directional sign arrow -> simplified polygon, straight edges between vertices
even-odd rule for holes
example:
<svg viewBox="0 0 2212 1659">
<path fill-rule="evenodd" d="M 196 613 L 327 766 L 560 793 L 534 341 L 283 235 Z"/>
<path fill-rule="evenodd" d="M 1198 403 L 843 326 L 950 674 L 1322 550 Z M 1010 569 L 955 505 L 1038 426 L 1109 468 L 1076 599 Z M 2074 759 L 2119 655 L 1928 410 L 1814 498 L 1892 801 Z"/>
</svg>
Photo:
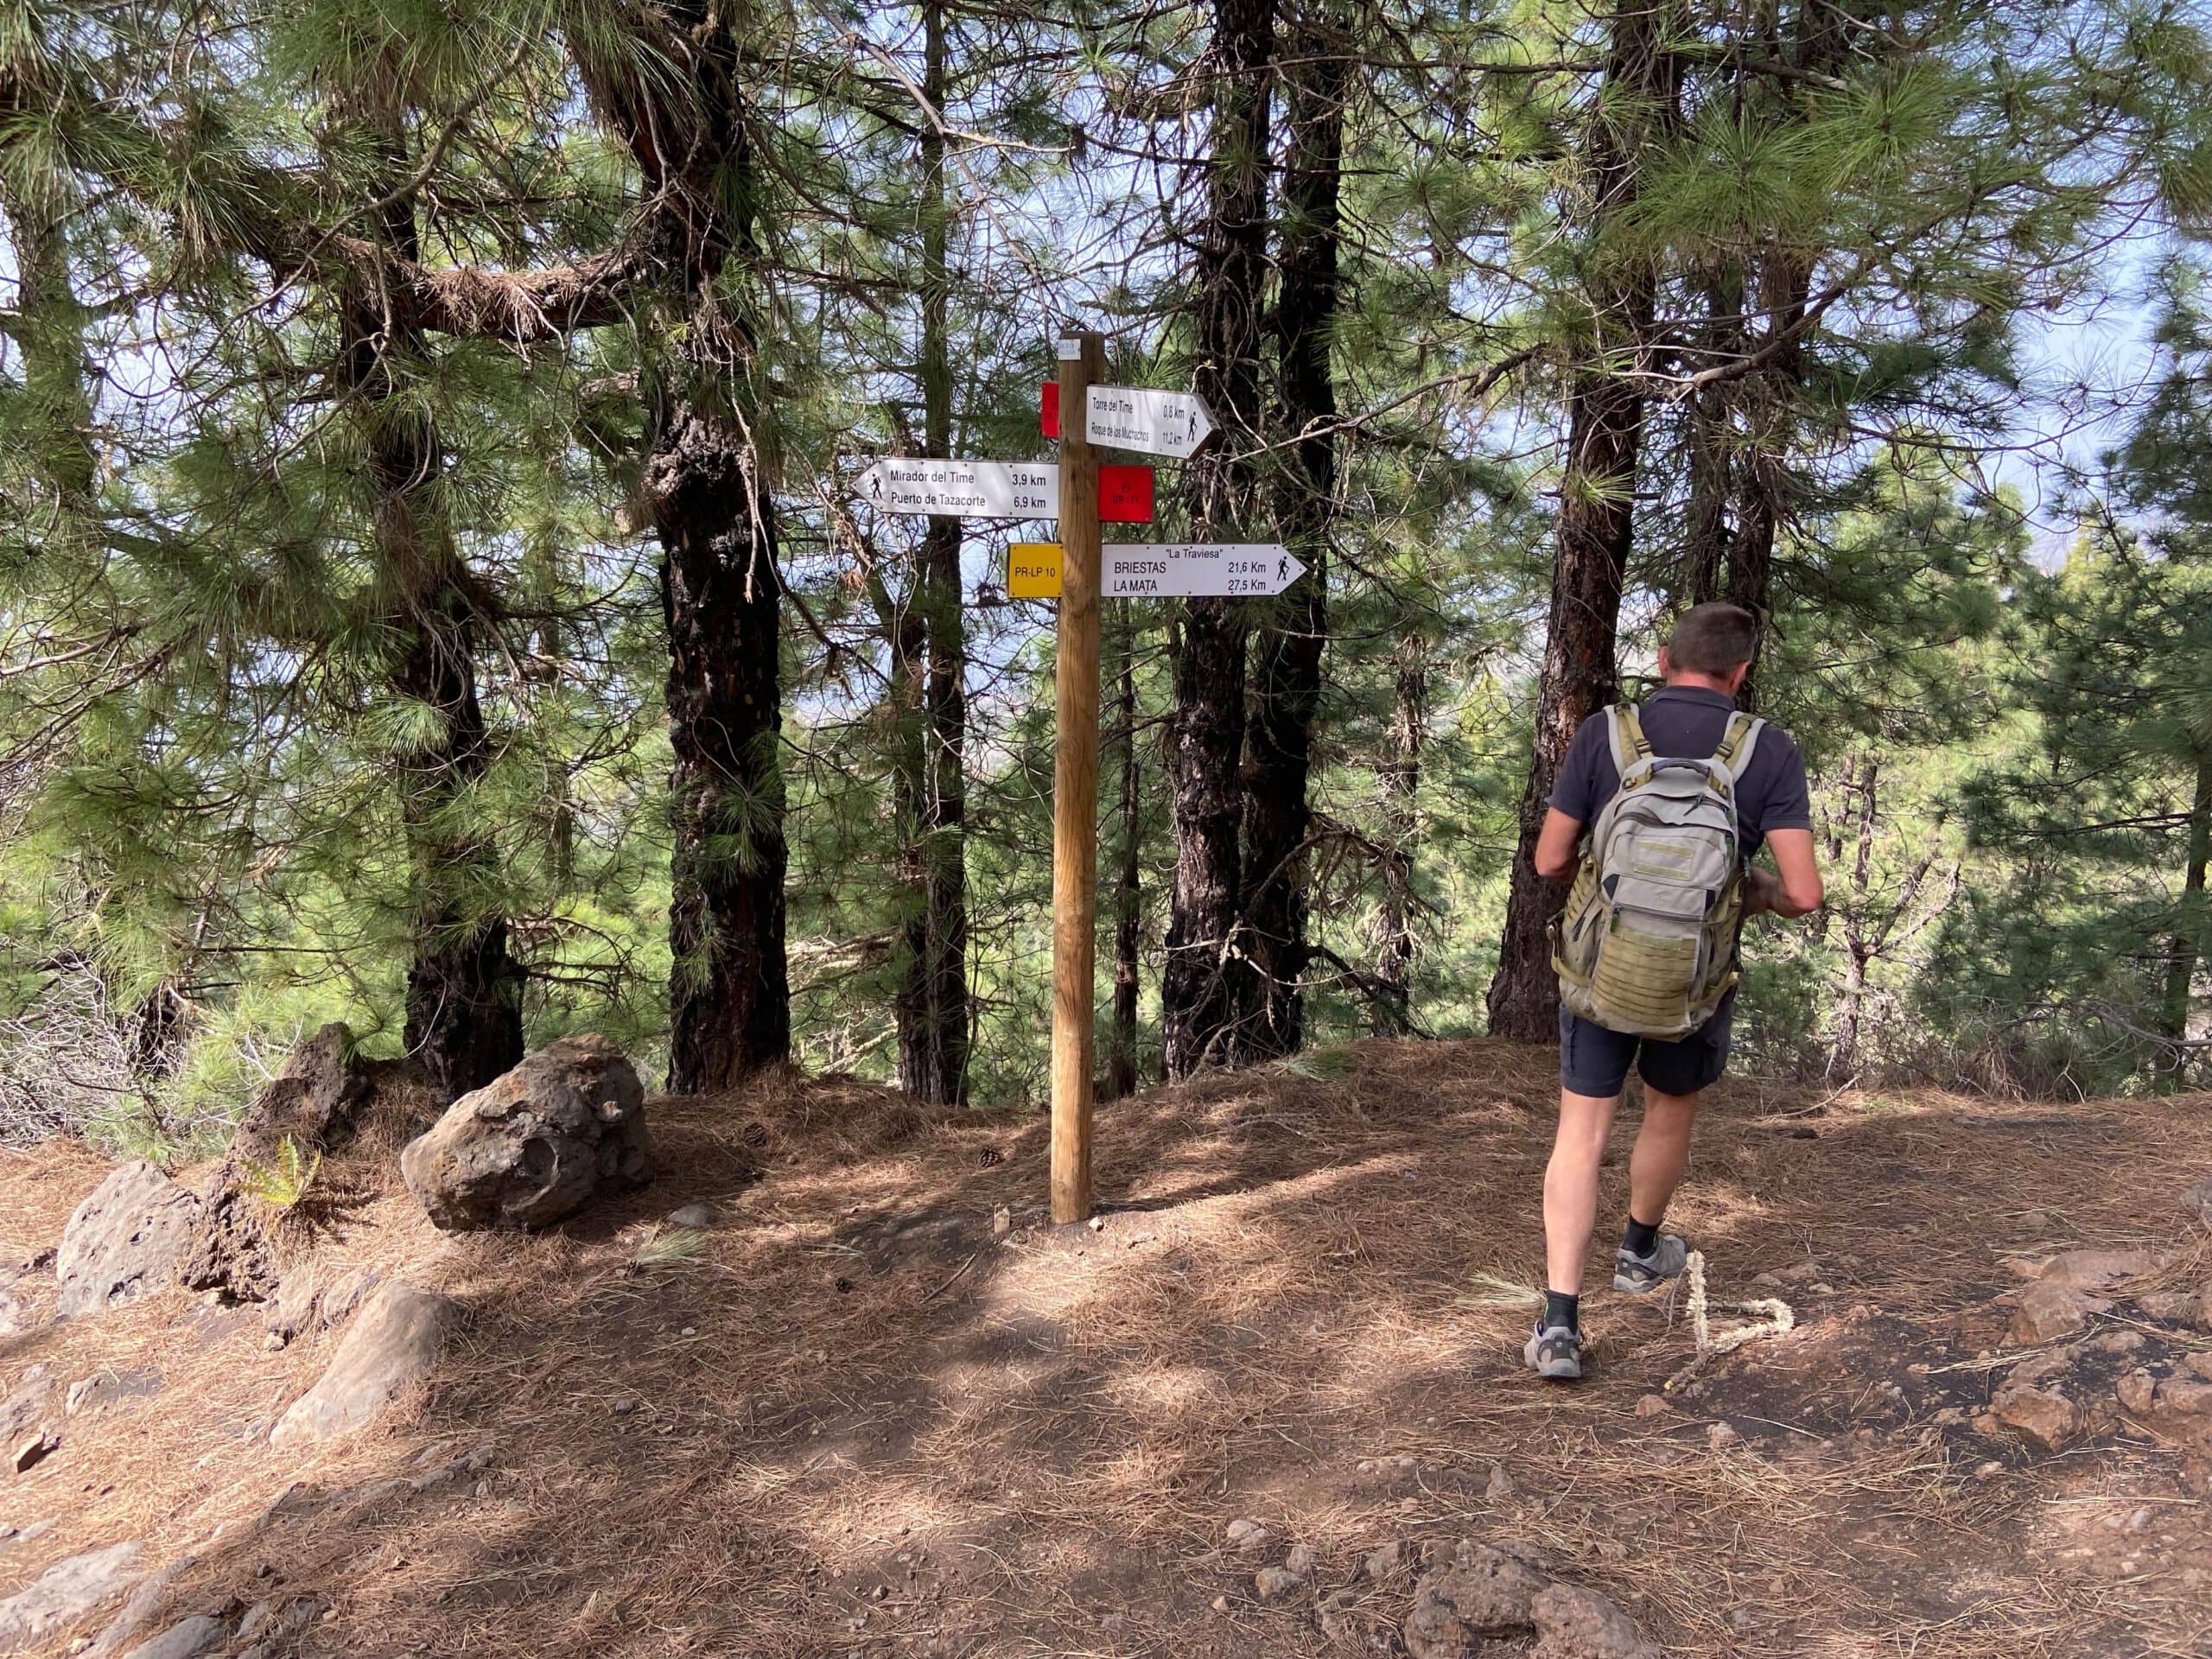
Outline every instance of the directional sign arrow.
<svg viewBox="0 0 2212 1659">
<path fill-rule="evenodd" d="M 1220 543 L 1140 544 L 1108 543 L 1102 550 L 1102 593 L 1108 597 L 1182 597 L 1270 595 L 1281 593 L 1306 571 L 1306 568 L 1281 544 Z"/>
<path fill-rule="evenodd" d="M 875 461 L 861 476 L 857 487 L 861 499 L 880 512 L 898 514 L 1040 519 L 1056 518 L 1058 510 L 1058 463 L 892 458 Z M 1100 517 L 1108 523 L 1151 523 L 1154 512 L 1152 468 L 1136 465 L 1109 465 L 1100 467 Z"/>
<path fill-rule="evenodd" d="M 892 458 L 875 461 L 860 479 L 861 497 L 881 512 L 903 514 L 1039 519 L 1053 518 L 1058 511 L 1057 464 L 1043 463 Z"/>
<path fill-rule="evenodd" d="M 1173 459 L 1186 459 L 1199 450 L 1217 429 L 1209 407 L 1198 393 L 1093 385 L 1089 391 L 1086 435 L 1090 443 L 1137 450 Z"/>
</svg>

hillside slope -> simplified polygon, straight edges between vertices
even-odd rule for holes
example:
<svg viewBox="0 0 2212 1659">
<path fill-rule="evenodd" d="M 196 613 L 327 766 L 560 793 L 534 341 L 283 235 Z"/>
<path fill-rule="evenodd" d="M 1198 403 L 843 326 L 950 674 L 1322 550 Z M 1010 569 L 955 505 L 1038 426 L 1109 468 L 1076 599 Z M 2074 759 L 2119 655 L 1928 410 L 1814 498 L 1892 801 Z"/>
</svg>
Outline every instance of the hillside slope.
<svg viewBox="0 0 2212 1659">
<path fill-rule="evenodd" d="M 143 1548 L 137 1640 L 198 1614 L 213 1653 L 344 1655 L 1252 1655 L 1402 1652 L 1423 1550 L 1508 1541 L 1619 1603 L 1649 1641 L 1677 1655 L 2076 1656 L 2212 1653 L 2212 1543 L 2186 1378 L 2212 1374 L 2204 1300 L 2212 1240 L 2177 1206 L 2212 1163 L 2212 1099 L 2020 1105 L 1942 1096 L 1853 1098 L 1738 1081 L 1720 1091 L 1675 1217 L 1707 1254 L 1714 1297 L 1786 1296 L 1799 1328 L 1713 1361 L 1668 1393 L 1694 1351 L 1684 1319 L 1601 1292 L 1586 1302 L 1593 1374 L 1579 1389 L 1536 1386 L 1517 1362 L 1541 1252 L 1535 1211 L 1554 1077 L 1548 1052 L 1473 1043 L 1362 1045 L 1299 1064 L 1151 1092 L 1099 1114 L 1099 1227 L 1046 1228 L 1043 1120 L 935 1113 L 853 1081 L 776 1078 L 728 1099 L 652 1102 L 657 1183 L 547 1236 L 438 1236 L 394 1180 L 371 1179 L 314 1243 L 318 1276 L 368 1264 L 461 1298 L 470 1323 L 428 1386 L 331 1451 L 279 1452 L 266 1429 L 327 1361 L 334 1332 L 271 1346 L 264 1313 L 167 1290 L 121 1310 L 0 1338 L 0 1388 L 122 1378 L 63 1421 L 53 1452 L 0 1486 L 0 1599 L 71 1556 L 131 1541 Z M 47 1250 L 104 1166 L 60 1146 L 1 1160 L 0 1261 Z M 2008 1294 L 2055 1251 L 2147 1251 L 2100 1282 L 2088 1327 L 2038 1344 L 2010 1341 Z M 2037 1395 L 2078 1402 L 2084 1418 L 2053 1453 L 1978 1415 L 2040 1355 Z M 111 1622 L 114 1603 L 29 1650 L 59 1654 Z M 669 1230 L 661 1218 L 693 1199 L 721 1207 L 712 1230 Z M 2113 1398 L 2140 1371 L 2173 1385 L 2126 1410 Z M 1608 1227 L 1617 1224 L 1626 1121 L 1609 1171 Z"/>
</svg>

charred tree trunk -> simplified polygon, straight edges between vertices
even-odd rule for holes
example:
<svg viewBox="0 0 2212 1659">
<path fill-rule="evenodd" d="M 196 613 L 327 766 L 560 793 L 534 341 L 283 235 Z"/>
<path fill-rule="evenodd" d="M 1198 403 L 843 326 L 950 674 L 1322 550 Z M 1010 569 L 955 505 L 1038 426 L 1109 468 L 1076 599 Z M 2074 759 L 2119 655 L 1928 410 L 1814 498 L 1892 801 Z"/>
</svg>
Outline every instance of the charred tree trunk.
<svg viewBox="0 0 2212 1659">
<path fill-rule="evenodd" d="M 2162 1023 L 2164 1034 L 2178 1045 L 2188 1040 L 2194 980 L 2207 948 L 2207 871 L 2212 861 L 2212 754 L 2197 760 L 2193 802 L 2188 823 L 2188 847 L 2182 896 L 2177 908 L 2164 988 Z M 2188 1052 L 2177 1048 L 2177 1057 Z M 2181 1070 L 2178 1058 L 2173 1070 Z"/>
<path fill-rule="evenodd" d="M 1336 486 L 1336 397 L 1331 356 L 1338 290 L 1339 187 L 1348 66 L 1346 33 L 1328 0 L 1296 0 L 1287 34 L 1284 86 L 1287 133 L 1276 324 L 1282 430 L 1295 436 L 1278 478 L 1277 526 L 1308 569 L 1290 590 L 1274 600 L 1256 640 L 1257 681 L 1244 791 L 1244 935 L 1253 963 L 1255 1001 L 1240 1058 L 1266 1058 L 1294 1053 L 1304 1042 L 1302 979 L 1308 963 L 1310 779 L 1326 633 L 1327 549 Z"/>
<path fill-rule="evenodd" d="M 1142 801 L 1137 734 L 1135 632 L 1127 606 L 1121 607 L 1116 638 L 1119 663 L 1115 743 L 1120 764 L 1121 844 L 1113 909 L 1115 936 L 1112 1014 L 1107 1059 L 1106 1098 L 1119 1099 L 1135 1093 L 1137 1085 L 1141 896 Z"/>
<path fill-rule="evenodd" d="M 919 737 L 906 820 L 912 840 L 913 879 L 904 942 L 905 976 L 896 1003 L 901 1086 L 920 1098 L 951 1103 L 965 1098 L 970 1017 L 966 971 L 967 919 L 964 849 L 965 656 L 960 568 L 962 526 L 957 518 L 931 518 L 923 537 L 914 592 L 922 638 Z M 948 343 L 949 264 L 944 133 L 927 123 L 919 139 L 923 172 L 921 384 L 927 452 L 935 456 L 951 453 L 952 385 Z M 945 18 L 942 3 L 925 6 L 925 93 L 932 109 L 944 107 L 946 75 Z"/>
<path fill-rule="evenodd" d="M 1622 370 L 1634 366 L 1648 348 L 1655 302 L 1655 274 L 1641 258 L 1599 266 L 1587 279 L 1593 336 L 1591 350 L 1569 378 L 1566 460 L 1558 514 L 1553 585 L 1532 753 L 1497 971 L 1486 1000 L 1491 1033 L 1529 1043 L 1556 1040 L 1557 986 L 1550 963 L 1548 925 L 1564 900 L 1564 889 L 1537 876 L 1531 859 L 1561 760 L 1579 724 L 1616 698 L 1616 629 L 1634 528 L 1634 494 L 1646 412 L 1646 395 Z M 1675 69 L 1667 47 L 1672 10 L 1624 0 L 1613 17 L 1611 48 L 1588 146 L 1599 226 L 1626 209 L 1636 199 L 1642 153 L 1660 116 L 1672 105 Z"/>
<path fill-rule="evenodd" d="M 640 168 L 683 312 L 682 342 L 664 365 L 649 427 L 643 491 L 663 552 L 662 594 L 671 659 L 664 695 L 672 748 L 671 1090 L 715 1091 L 788 1056 L 791 1033 L 785 938 L 785 789 L 780 762 L 780 575 L 776 514 L 757 441 L 769 402 L 757 384 L 759 325 L 749 309 L 755 273 L 759 170 L 742 93 L 746 64 L 734 16 L 693 0 L 621 11 L 625 39 L 571 41 L 588 96 Z"/>
<path fill-rule="evenodd" d="M 427 346 L 422 332 L 394 315 L 378 286 L 350 283 L 340 292 L 340 366 L 362 435 L 372 500 L 372 536 L 386 627 L 399 645 L 389 678 L 394 693 L 426 710 L 423 740 L 398 756 L 397 771 L 410 870 L 406 904 L 413 944 L 406 988 L 404 1045 L 449 1096 L 486 1084 L 522 1058 L 522 971 L 509 952 L 506 918 L 483 912 L 478 893 L 496 882 L 499 850 L 473 817 L 468 795 L 487 770 L 492 751 L 476 684 L 474 651 L 484 610 L 480 590 L 461 563 L 442 505 L 446 454 L 434 420 L 407 384 L 424 368 Z M 343 90 L 340 116 L 381 159 L 383 175 L 397 183 L 409 173 L 404 114 L 379 94 L 375 75 L 367 86 Z M 419 236 L 411 198 L 393 188 L 366 222 L 388 246 L 411 261 L 420 257 Z"/>
<path fill-rule="evenodd" d="M 1167 1075 L 1179 1079 L 1207 1064 L 1234 1062 L 1256 996 L 1240 921 L 1243 910 L 1240 784 L 1245 736 L 1246 624 L 1240 601 L 1198 598 L 1185 604 L 1173 662 L 1169 767 L 1178 849 L 1162 990 Z M 1224 429 L 1214 448 L 1185 467 L 1192 535 L 1201 539 L 1240 534 L 1255 502 L 1253 466 L 1239 455 L 1253 445 L 1258 429 L 1266 249 L 1274 17 L 1273 0 L 1215 0 L 1213 116 L 1205 220 L 1198 229 L 1192 303 L 1196 353 L 1195 384 Z"/>
<path fill-rule="evenodd" d="M 1383 898 L 1379 918 L 1376 979 L 1382 994 L 1371 1008 L 1371 1028 L 1376 1036 L 1402 1036 L 1412 1031 L 1412 971 L 1416 946 L 1413 926 L 1413 857 L 1418 833 L 1417 802 L 1427 700 L 1427 641 L 1410 630 L 1397 649 L 1394 707 L 1388 757 L 1378 774 L 1387 844 L 1382 874 Z"/>
</svg>

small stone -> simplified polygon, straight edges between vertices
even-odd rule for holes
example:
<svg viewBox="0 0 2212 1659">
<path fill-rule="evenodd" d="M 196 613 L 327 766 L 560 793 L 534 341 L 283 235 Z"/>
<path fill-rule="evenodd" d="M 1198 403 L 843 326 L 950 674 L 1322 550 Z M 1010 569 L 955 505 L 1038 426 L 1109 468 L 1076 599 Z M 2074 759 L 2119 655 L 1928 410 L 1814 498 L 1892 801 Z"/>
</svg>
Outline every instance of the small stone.
<svg viewBox="0 0 2212 1659">
<path fill-rule="evenodd" d="M 2121 1377 L 2116 1387 L 2116 1393 L 2122 1408 L 2138 1415 L 2148 1413 L 2152 1408 L 2156 1385 L 2152 1374 L 2145 1369 L 2139 1368 Z"/>
<path fill-rule="evenodd" d="M 1516 1485 L 1503 1464 L 1493 1464 L 1484 1488 L 1484 1499 L 1495 1503 L 1509 1500 L 1516 1495 Z"/>
<path fill-rule="evenodd" d="M 22 1442 L 15 1450 L 10 1459 L 13 1471 L 19 1474 L 26 1472 L 57 1449 L 60 1444 L 59 1436 L 48 1431 L 41 1431 Z"/>
<path fill-rule="evenodd" d="M 2156 1404 L 2161 1410 L 2190 1415 L 2212 1415 L 2212 1382 L 2172 1376 L 2157 1385 Z"/>
<path fill-rule="evenodd" d="M 627 1416 L 638 1409 L 639 1402 L 634 1397 L 625 1397 L 616 1400 L 613 1404 L 611 1409 L 617 1416 Z"/>
<path fill-rule="evenodd" d="M 194 1659 L 223 1642 L 225 1635 L 223 1624 L 212 1617 L 199 1614 L 172 1625 L 157 1636 L 131 1649 L 124 1659 Z"/>
<path fill-rule="evenodd" d="M 2197 1351 L 2187 1355 L 2185 1360 L 2188 1368 L 2199 1378 L 2212 1381 L 2212 1351 Z"/>
<path fill-rule="evenodd" d="M 2082 1329 L 2091 1315 L 2109 1312 L 2111 1302 L 2086 1294 L 2079 1287 L 2065 1282 L 2039 1279 L 2020 1291 L 1999 1300 L 2016 1308 L 2006 1334 L 2009 1341 L 2026 1345 L 2048 1342 Z"/>
<path fill-rule="evenodd" d="M 1213 1611 L 1218 1614 L 1227 1615 L 1230 1611 L 1230 1605 L 1226 1595 L 1216 1597 L 1211 1605 Z"/>
<path fill-rule="evenodd" d="M 1260 1568 L 1254 1578 L 1255 1588 L 1262 1601 L 1271 1603 L 1287 1599 L 1304 1589 L 1305 1580 L 1300 1574 L 1285 1567 L 1269 1566 Z"/>
<path fill-rule="evenodd" d="M 1225 1541 L 1230 1548 L 1240 1554 L 1254 1554 L 1265 1548 L 1271 1537 L 1270 1530 L 1255 1521 L 1247 1518 L 1240 1518 L 1230 1522 L 1224 1532 Z"/>
<path fill-rule="evenodd" d="M 1634 1414 L 1640 1418 L 1651 1418 L 1667 1414 L 1670 1408 L 1669 1403 L 1661 1395 L 1647 1393 L 1639 1398 L 1634 1408 Z"/>
<path fill-rule="evenodd" d="M 1533 1621 L 1533 1602 L 1547 1584 L 1543 1575 L 1517 1554 L 1463 1539 L 1448 1562 L 1427 1571 L 1418 1582 L 1402 1635 L 1412 1659 L 1467 1659 L 1484 1651 L 1488 1636 L 1522 1633 Z"/>
<path fill-rule="evenodd" d="M 2103 1292 L 2130 1279 L 2141 1277 L 2157 1269 L 2157 1259 L 2146 1252 L 2108 1249 L 2079 1249 L 2063 1252 L 2046 1262 L 2036 1273 L 2036 1281 L 2085 1292 Z"/>
<path fill-rule="evenodd" d="M 1406 1551 L 1402 1542 L 1393 1541 L 1370 1552 L 1364 1560 L 1363 1569 L 1366 1576 L 1372 1580 L 1382 1581 L 1392 1577 L 1404 1563 Z"/>
<path fill-rule="evenodd" d="M 1284 1565 L 1288 1571 L 1302 1578 L 1313 1575 L 1317 1569 L 1318 1560 L 1314 1551 L 1304 1543 L 1292 1547 L 1287 1555 Z"/>
<path fill-rule="evenodd" d="M 2182 1208 L 2185 1215 L 2204 1225 L 2212 1226 L 2212 1179 L 2191 1186 L 2183 1196 Z"/>
<path fill-rule="evenodd" d="M 1709 1449 L 1719 1452 L 1740 1441 L 1741 1435 L 1732 1425 L 1725 1421 L 1711 1423 L 1707 1427 L 1707 1437 Z"/>
<path fill-rule="evenodd" d="M 1530 1611 L 1538 1637 L 1530 1659 L 1662 1659 L 1660 1649 L 1642 1639 L 1631 1621 L 1616 1604 L 1597 1592 L 1572 1585 L 1554 1583 L 1535 1596 Z"/>
<path fill-rule="evenodd" d="M 2135 1299 L 2136 1306 L 2148 1317 L 2158 1322 L 2187 1325 L 2196 1324 L 2201 1299 L 2193 1292 L 2167 1290 L 2145 1292 Z"/>
<path fill-rule="evenodd" d="M 1013 1217 L 1009 1206 L 1001 1205 L 995 1208 L 992 1214 L 991 1230 L 994 1236 L 1002 1236 L 1011 1232 L 1013 1226 Z"/>
<path fill-rule="evenodd" d="M 2080 1409 L 2063 1394 L 2029 1387 L 2010 1392 L 1995 1403 L 1992 1414 L 1997 1424 L 2029 1446 L 2046 1452 L 2056 1452 L 2080 1434 L 2084 1425 Z"/>
<path fill-rule="evenodd" d="M 665 1225 L 673 1228 L 703 1230 L 715 1228 L 721 1221 L 721 1212 L 715 1205 L 703 1202 L 693 1202 L 681 1206 L 671 1211 L 665 1218 Z"/>
<path fill-rule="evenodd" d="M 1100 1216 L 1092 1216 L 1086 1224 L 1090 1230 L 1095 1233 L 1103 1233 L 1105 1224 L 1104 1218 Z"/>
</svg>

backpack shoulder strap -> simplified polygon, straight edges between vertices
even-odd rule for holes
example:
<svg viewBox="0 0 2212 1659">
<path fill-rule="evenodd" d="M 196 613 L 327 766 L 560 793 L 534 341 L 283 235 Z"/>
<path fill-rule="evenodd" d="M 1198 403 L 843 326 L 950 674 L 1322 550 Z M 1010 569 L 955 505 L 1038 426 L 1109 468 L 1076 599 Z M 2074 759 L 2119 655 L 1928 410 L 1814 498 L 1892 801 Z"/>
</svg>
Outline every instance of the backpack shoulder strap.
<svg viewBox="0 0 2212 1659">
<path fill-rule="evenodd" d="M 1732 715 L 1720 743 L 1711 758 L 1714 765 L 1726 774 L 1732 786 L 1739 782 L 1749 766 L 1766 721 L 1738 710 Z"/>
<path fill-rule="evenodd" d="M 1643 731 L 1637 709 L 1631 703 L 1615 704 L 1609 712 L 1612 755 L 1618 775 L 1624 784 L 1634 766 L 1652 758 L 1652 748 Z"/>
</svg>

